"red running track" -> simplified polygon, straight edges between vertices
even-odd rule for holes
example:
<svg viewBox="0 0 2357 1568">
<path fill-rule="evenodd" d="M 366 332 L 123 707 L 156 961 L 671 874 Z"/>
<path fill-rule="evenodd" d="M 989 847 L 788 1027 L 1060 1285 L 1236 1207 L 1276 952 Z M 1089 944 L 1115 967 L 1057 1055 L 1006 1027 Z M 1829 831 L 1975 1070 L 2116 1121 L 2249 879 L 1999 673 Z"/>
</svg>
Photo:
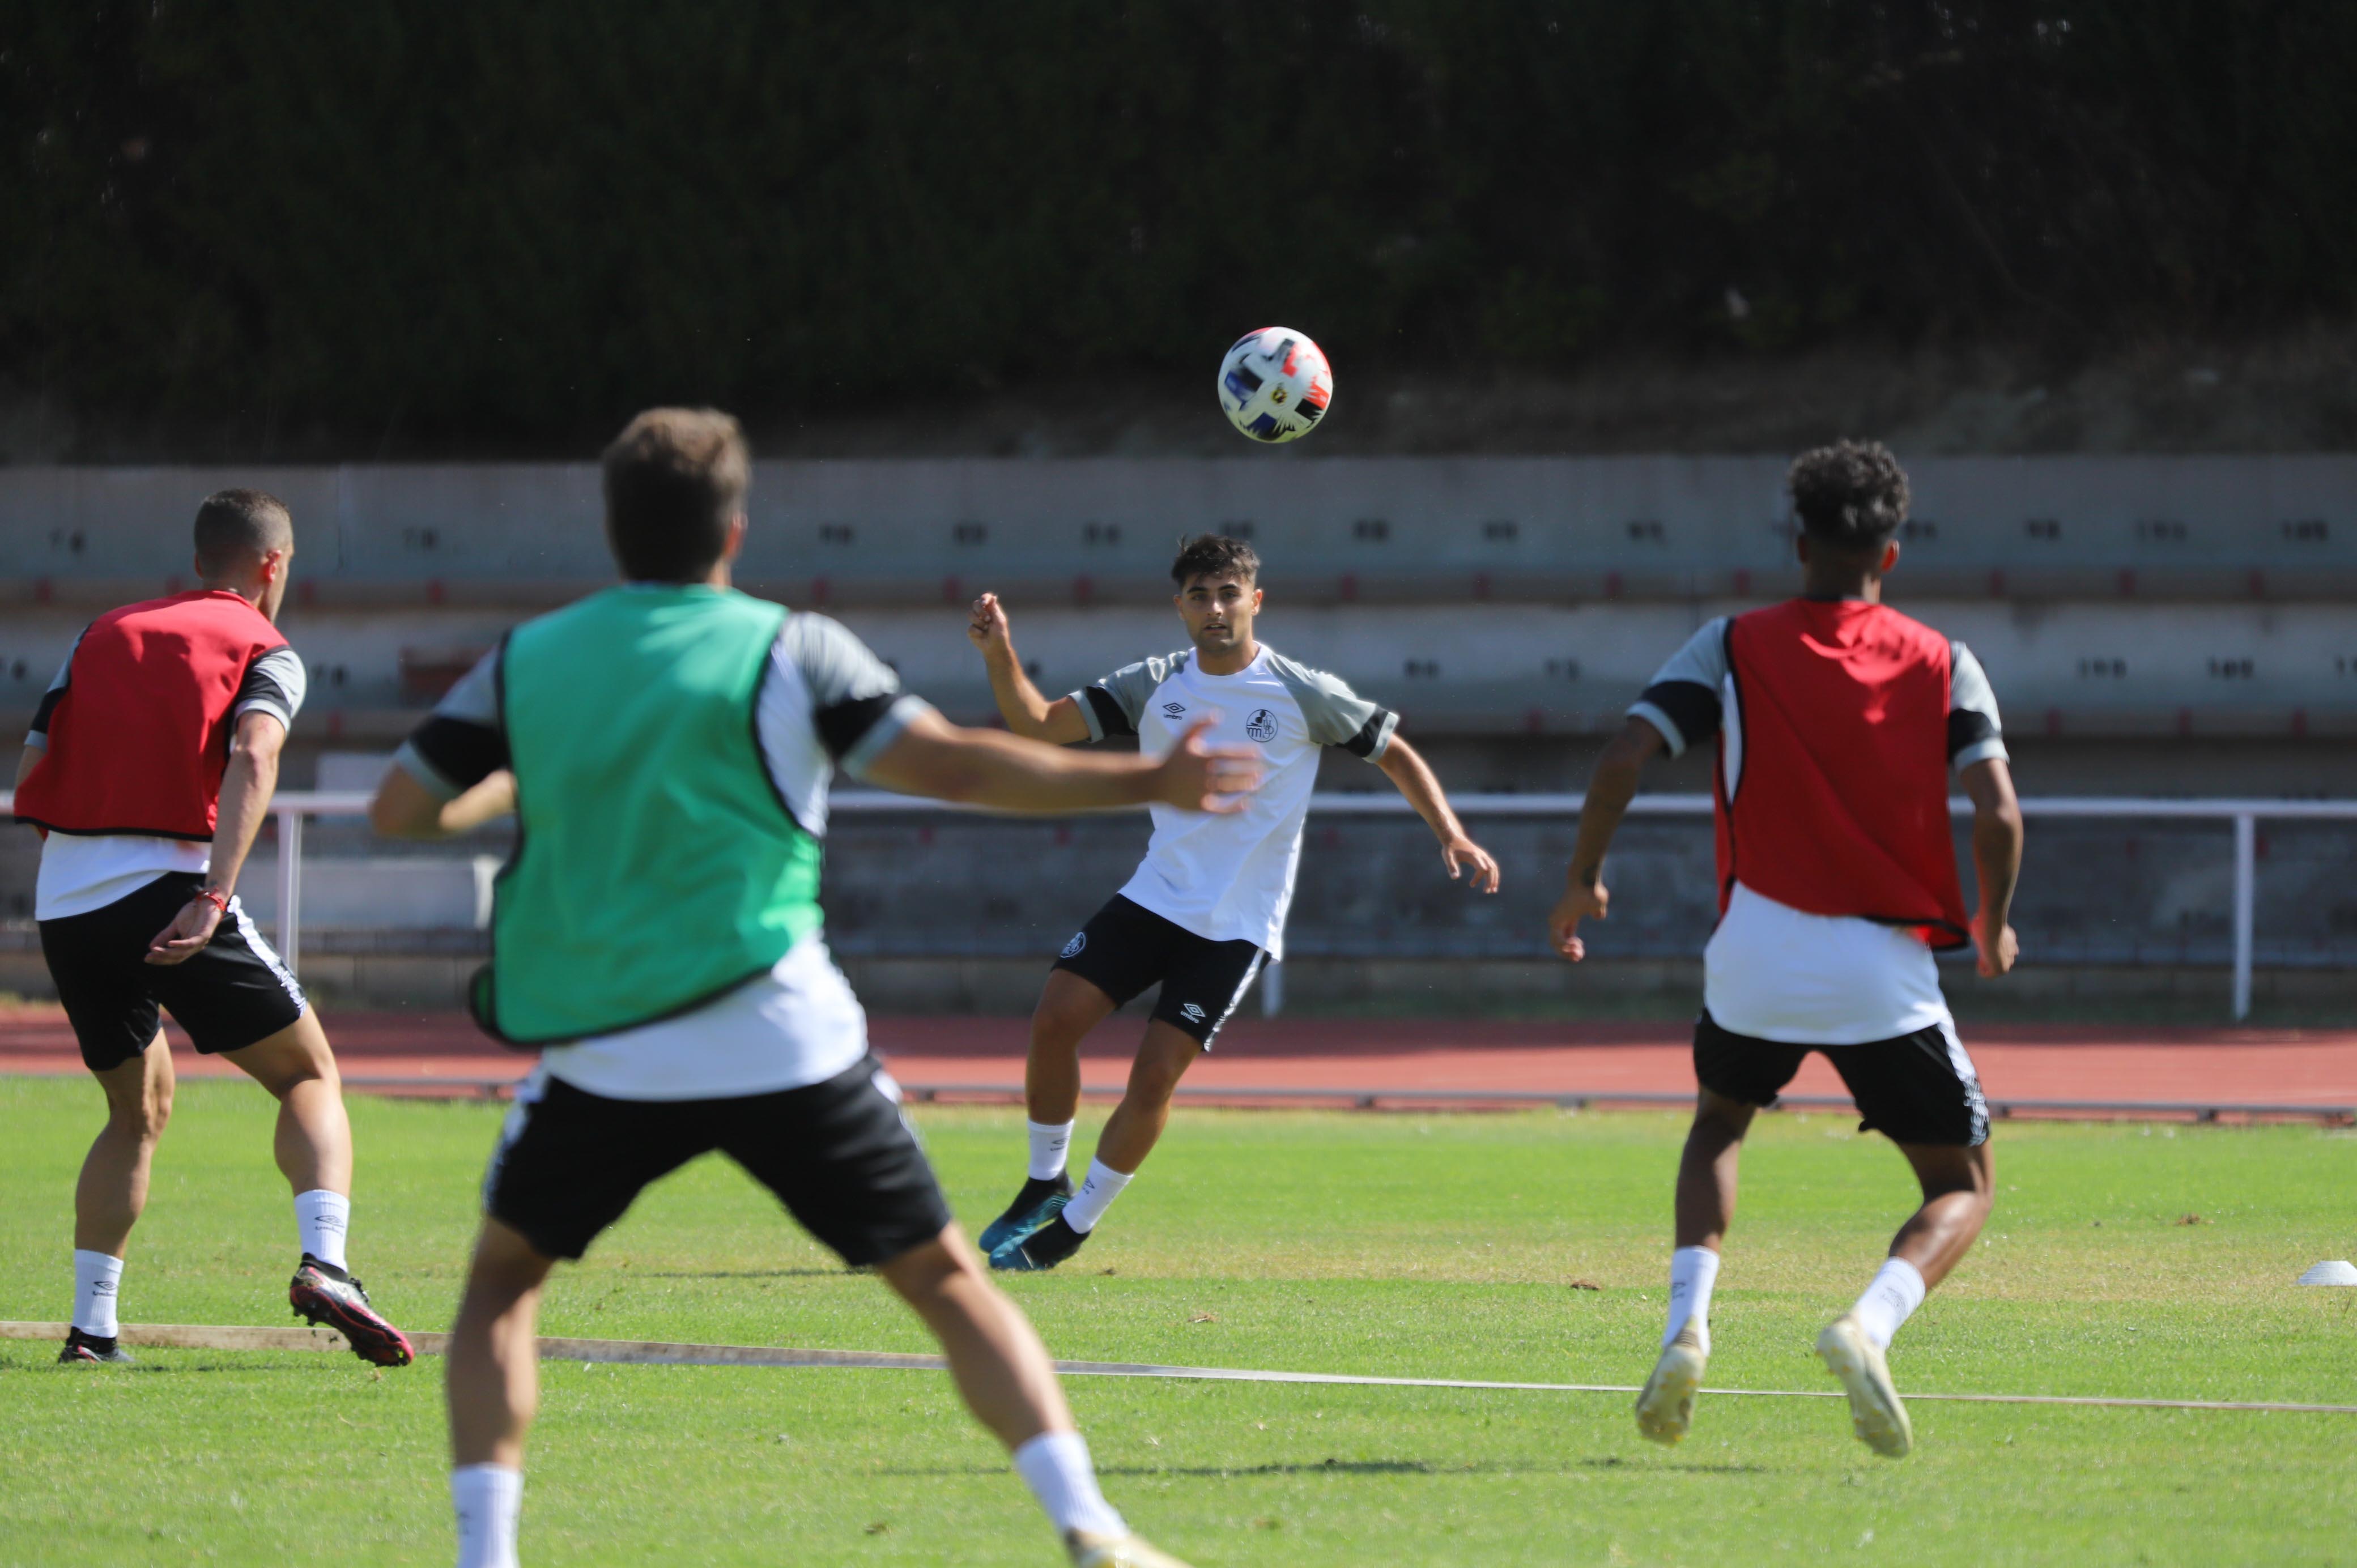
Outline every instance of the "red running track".
<svg viewBox="0 0 2357 1568">
<path fill-rule="evenodd" d="M 1232 1023 L 1188 1079 L 1191 1089 L 1485 1091 L 1634 1093 L 1682 1097 L 1693 1090 L 1685 1024 L 1667 1022 L 1578 1023 L 1320 1018 Z M 2357 1029 L 2214 1028 L 2179 1026 L 1989 1025 L 1966 1031 L 1966 1041 L 1992 1099 L 2173 1102 L 2357 1105 Z M 462 1015 L 336 1012 L 324 1018 L 348 1078 L 512 1078 L 527 1060 L 487 1039 Z M 1010 1018 L 874 1018 L 872 1039 L 907 1085 L 1019 1085 L 1028 1024 Z M 80 1073 L 80 1058 L 61 1011 L 35 1006 L 0 1012 L 0 1073 Z M 1118 1090 L 1142 1024 L 1120 1017 L 1098 1031 L 1083 1051 L 1083 1080 L 1090 1089 Z M 1841 1082 L 1821 1058 L 1811 1058 L 1790 1091 L 1797 1095 L 1843 1095 Z M 186 1076 L 233 1073 L 223 1062 L 196 1056 L 175 1027 L 176 1066 Z"/>
</svg>

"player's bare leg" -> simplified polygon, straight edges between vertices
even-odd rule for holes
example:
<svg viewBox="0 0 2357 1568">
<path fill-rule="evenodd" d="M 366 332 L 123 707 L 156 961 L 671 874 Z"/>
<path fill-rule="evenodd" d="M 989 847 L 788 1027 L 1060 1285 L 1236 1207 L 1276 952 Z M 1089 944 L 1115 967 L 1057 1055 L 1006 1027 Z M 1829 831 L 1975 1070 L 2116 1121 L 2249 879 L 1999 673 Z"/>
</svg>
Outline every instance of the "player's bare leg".
<svg viewBox="0 0 2357 1568">
<path fill-rule="evenodd" d="M 1918 1176 L 1925 1200 L 1894 1237 L 1887 1262 L 1855 1306 L 1826 1327 L 1817 1341 L 1818 1352 L 1849 1393 L 1854 1434 L 1884 1457 L 1902 1457 L 1911 1451 L 1911 1424 L 1888 1370 L 1886 1353 L 1891 1336 L 1976 1240 L 1993 1207 L 1993 1163 L 1986 1143 L 1975 1147 L 1904 1144 L 1899 1146 Z"/>
<path fill-rule="evenodd" d="M 984 1230 L 978 1244 L 985 1254 L 1027 1237 L 1052 1219 L 1075 1190 L 1067 1167 L 1081 1092 L 1080 1047 L 1086 1036 L 1116 1010 L 1117 1003 L 1097 985 L 1067 970 L 1051 970 L 1032 1018 L 1026 1073 L 1028 1159 L 1026 1180 L 1008 1207 Z"/>
<path fill-rule="evenodd" d="M 1175 1091 L 1185 1072 L 1204 1052 L 1201 1044 L 1176 1026 L 1157 1018 L 1149 1022 L 1130 1074 L 1124 1097 L 1106 1123 L 1084 1182 L 1068 1201 L 1057 1204 L 1042 1223 L 1002 1244 L 989 1255 L 993 1268 L 1023 1272 L 1053 1268 L 1075 1253 L 1142 1165 L 1167 1125 Z"/>
<path fill-rule="evenodd" d="M 384 1367 L 408 1365 L 414 1354 L 404 1337 L 374 1309 L 360 1282 L 347 1272 L 346 1244 L 353 1158 L 350 1130 L 335 1058 L 315 1012 L 307 1007 L 296 1022 L 249 1047 L 222 1054 L 273 1095 L 281 1104 L 273 1140 L 276 1161 L 294 1194 L 302 1257 L 288 1291 L 296 1315 L 341 1331 L 361 1358 Z"/>
<path fill-rule="evenodd" d="M 452 1444 L 451 1487 L 459 1530 L 458 1568 L 511 1568 L 516 1562 L 516 1529 L 520 1513 L 523 1446 L 538 1402 L 536 1318 L 542 1288 L 554 1263 L 509 1226 L 485 1218 L 446 1353 L 446 1394 Z"/>
<path fill-rule="evenodd" d="M 1117 1009 L 1113 998 L 1093 983 L 1066 970 L 1051 970 L 1032 1018 L 1026 1069 L 1026 1111 L 1032 1122 L 1062 1123 L 1074 1120 L 1082 1090 L 1079 1053 L 1083 1038 Z"/>
<path fill-rule="evenodd" d="M 1181 1568 L 1174 1560 L 1131 1536 L 1120 1515 L 1103 1498 L 1085 1444 L 1078 1433 L 1046 1348 L 1025 1315 L 991 1282 L 974 1251 L 952 1223 L 939 1237 L 879 1266 L 878 1273 L 923 1319 L 940 1342 L 962 1397 L 974 1415 L 1008 1448 L 1018 1471 L 1059 1526 L 1074 1563 L 1087 1568 Z"/>
<path fill-rule="evenodd" d="M 94 1074 L 107 1101 L 107 1122 L 89 1149 L 80 1175 L 75 1194 L 75 1249 L 121 1258 L 147 1198 L 153 1155 L 171 1113 L 176 1080 L 170 1052 L 159 1035 L 142 1055 L 110 1070 Z"/>
<path fill-rule="evenodd" d="M 1674 1444 L 1686 1435 L 1709 1351 L 1707 1314 L 1719 1251 L 1735 1210 L 1741 1144 L 1756 1110 L 1706 1088 L 1699 1091 L 1695 1115 L 1681 1156 L 1675 1196 L 1674 1252 L 1669 1316 L 1659 1359 L 1636 1403 L 1640 1434 L 1659 1443 Z"/>
<path fill-rule="evenodd" d="M 1103 1165 L 1126 1176 L 1139 1169 L 1166 1128 L 1176 1090 L 1187 1070 L 1203 1055 L 1202 1044 L 1168 1022 L 1150 1020 L 1134 1062 L 1124 1096 L 1102 1132 L 1095 1157 Z"/>
<path fill-rule="evenodd" d="M 339 1071 L 316 1013 L 307 1008 L 295 1024 L 244 1048 L 222 1054 L 281 1102 L 273 1144 L 277 1164 L 296 1193 L 322 1189 L 349 1197 L 352 1167 L 350 1130 L 341 1094 Z"/>
<path fill-rule="evenodd" d="M 75 1302 L 68 1336 L 59 1359 L 67 1364 L 124 1364 L 134 1359 L 116 1343 L 118 1294 L 129 1237 L 148 1198 L 153 1154 L 170 1115 L 175 1080 L 169 1051 L 159 1034 L 143 1054 L 95 1076 L 107 1101 L 107 1120 L 86 1155 L 76 1187 L 74 1245 Z"/>
</svg>

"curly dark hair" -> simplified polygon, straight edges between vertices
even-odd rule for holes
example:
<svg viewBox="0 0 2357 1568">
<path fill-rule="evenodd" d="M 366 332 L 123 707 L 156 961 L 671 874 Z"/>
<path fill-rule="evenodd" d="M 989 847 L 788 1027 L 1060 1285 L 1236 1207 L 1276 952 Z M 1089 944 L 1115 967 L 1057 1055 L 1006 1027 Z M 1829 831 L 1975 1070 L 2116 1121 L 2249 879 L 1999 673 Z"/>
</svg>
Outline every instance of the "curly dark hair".
<svg viewBox="0 0 2357 1568">
<path fill-rule="evenodd" d="M 1910 498 L 1907 477 L 1893 455 L 1879 443 L 1845 440 L 1802 453 L 1790 466 L 1788 487 L 1795 512 L 1808 535 L 1843 551 L 1867 552 L 1878 549 L 1898 529 L 1908 514 Z"/>
<path fill-rule="evenodd" d="M 1171 567 L 1172 581 L 1181 588 L 1197 576 L 1235 575 L 1248 583 L 1255 583 L 1261 562 L 1251 545 L 1240 540 L 1221 534 L 1204 534 L 1183 538 Z"/>
</svg>

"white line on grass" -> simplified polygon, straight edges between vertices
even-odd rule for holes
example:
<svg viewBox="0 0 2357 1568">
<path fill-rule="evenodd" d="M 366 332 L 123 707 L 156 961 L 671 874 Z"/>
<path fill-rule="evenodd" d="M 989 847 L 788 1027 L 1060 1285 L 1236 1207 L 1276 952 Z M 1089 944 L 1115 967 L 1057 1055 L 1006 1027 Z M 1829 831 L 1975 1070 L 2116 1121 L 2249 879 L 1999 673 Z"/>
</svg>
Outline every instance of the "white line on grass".
<svg viewBox="0 0 2357 1568">
<path fill-rule="evenodd" d="M 916 1354 L 641 1341 L 544 1337 L 538 1343 L 544 1359 L 624 1365 L 731 1366 L 790 1369 L 946 1370 L 942 1357 Z M 1057 1361 L 1056 1369 L 1063 1375 L 1267 1383 L 1635 1395 L 1639 1386 L 1415 1378 L 1093 1361 Z M 341 1336 L 327 1329 L 220 1326 L 124 1326 L 119 1342 L 135 1348 L 243 1350 L 342 1351 L 350 1348 Z M 2357 1405 L 2088 1396 L 1909 1391 L 1906 1400 L 2074 1407 L 2357 1415 Z M 68 1324 L 0 1320 L 0 1339 L 64 1340 Z M 1826 1390 L 1706 1389 L 1700 1391 L 1721 1397 L 1844 1399 L 1844 1391 Z M 448 1336 L 421 1332 L 409 1337 L 421 1355 L 443 1354 Z"/>
</svg>

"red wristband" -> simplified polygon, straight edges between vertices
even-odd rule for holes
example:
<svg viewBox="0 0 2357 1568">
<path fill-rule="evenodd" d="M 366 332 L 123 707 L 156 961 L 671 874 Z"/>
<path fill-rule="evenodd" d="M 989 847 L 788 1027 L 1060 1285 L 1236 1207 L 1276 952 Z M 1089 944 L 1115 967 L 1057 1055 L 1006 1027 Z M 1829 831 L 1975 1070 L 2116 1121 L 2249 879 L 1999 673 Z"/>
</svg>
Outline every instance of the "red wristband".
<svg viewBox="0 0 2357 1568">
<path fill-rule="evenodd" d="M 192 896 L 191 901 L 203 900 L 213 904 L 224 918 L 228 912 L 228 897 L 218 890 L 207 887 L 199 887 Z"/>
</svg>

